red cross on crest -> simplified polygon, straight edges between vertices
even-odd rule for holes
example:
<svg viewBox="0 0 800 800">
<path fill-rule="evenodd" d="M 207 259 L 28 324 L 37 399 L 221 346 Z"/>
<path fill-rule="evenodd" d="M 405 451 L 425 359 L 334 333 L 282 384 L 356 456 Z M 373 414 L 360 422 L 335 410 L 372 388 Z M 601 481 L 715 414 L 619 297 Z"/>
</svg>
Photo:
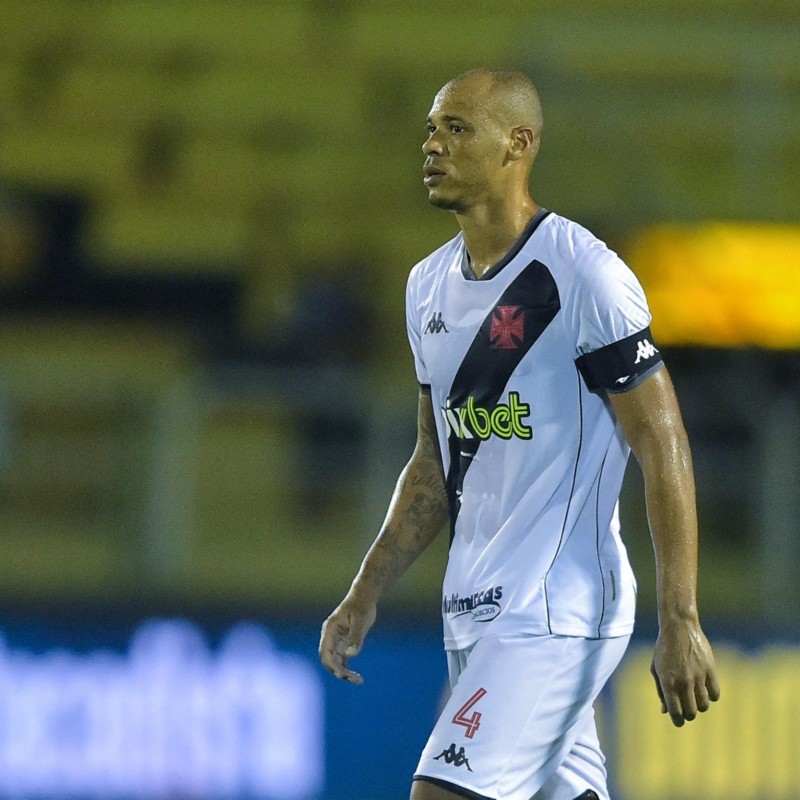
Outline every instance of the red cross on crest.
<svg viewBox="0 0 800 800">
<path fill-rule="evenodd" d="M 496 306 L 491 319 L 490 336 L 491 345 L 495 349 L 516 349 L 524 343 L 524 328 L 525 318 L 523 306 Z"/>
</svg>

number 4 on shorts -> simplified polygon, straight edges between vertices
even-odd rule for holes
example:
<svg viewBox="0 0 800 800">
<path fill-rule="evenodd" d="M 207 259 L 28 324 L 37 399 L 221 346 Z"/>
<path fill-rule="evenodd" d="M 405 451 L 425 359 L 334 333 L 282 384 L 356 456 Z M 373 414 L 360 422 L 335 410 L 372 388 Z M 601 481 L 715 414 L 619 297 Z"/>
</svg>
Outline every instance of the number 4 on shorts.
<svg viewBox="0 0 800 800">
<path fill-rule="evenodd" d="M 476 691 L 456 713 L 451 721 L 456 725 L 463 726 L 466 730 L 466 737 L 472 739 L 480 726 L 481 713 L 474 710 L 470 716 L 466 715 L 480 700 L 487 692 L 483 687 Z"/>
</svg>

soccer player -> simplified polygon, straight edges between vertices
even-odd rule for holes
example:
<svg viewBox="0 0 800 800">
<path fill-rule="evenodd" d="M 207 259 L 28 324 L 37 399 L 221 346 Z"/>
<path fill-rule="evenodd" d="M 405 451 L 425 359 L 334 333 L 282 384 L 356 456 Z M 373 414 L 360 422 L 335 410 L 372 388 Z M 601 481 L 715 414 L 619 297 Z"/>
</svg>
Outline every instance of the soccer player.
<svg viewBox="0 0 800 800">
<path fill-rule="evenodd" d="M 450 520 L 450 546 L 442 606 L 451 695 L 422 754 L 411 788 L 411 799 L 607 800 L 606 774 L 593 717 L 593 702 L 622 657 L 632 633 L 636 585 L 619 532 L 618 497 L 629 451 L 633 451 L 643 471 L 650 529 L 655 553 L 659 628 L 652 669 L 662 710 L 679 727 L 720 697 L 713 656 L 699 622 L 696 593 L 697 529 L 691 456 L 673 387 L 649 328 L 650 315 L 640 284 L 619 257 L 583 227 L 537 205 L 529 193 L 529 175 L 540 144 L 543 117 L 537 92 L 529 78 L 517 72 L 479 69 L 457 76 L 437 93 L 426 124 L 424 179 L 432 205 L 454 212 L 461 232 L 412 269 L 406 293 L 408 334 L 420 385 L 417 447 L 400 476 L 383 525 L 344 599 L 324 624 L 320 644 L 321 661 L 338 678 L 358 684 L 363 679 L 348 666 L 374 622 L 378 600 Z"/>
</svg>

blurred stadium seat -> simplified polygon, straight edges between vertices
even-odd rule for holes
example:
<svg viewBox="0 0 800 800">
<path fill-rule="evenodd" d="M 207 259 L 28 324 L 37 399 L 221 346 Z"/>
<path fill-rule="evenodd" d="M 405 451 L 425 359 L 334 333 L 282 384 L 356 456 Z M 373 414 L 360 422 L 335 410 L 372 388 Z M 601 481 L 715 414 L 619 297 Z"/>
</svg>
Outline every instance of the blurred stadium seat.
<svg viewBox="0 0 800 800">
<path fill-rule="evenodd" d="M 123 646 L 122 623 L 177 608 L 179 614 L 273 616 L 292 631 L 289 644 L 313 664 L 318 616 L 340 597 L 383 514 L 396 476 L 413 444 L 416 385 L 404 338 L 402 294 L 409 267 L 456 232 L 451 216 L 428 210 L 420 180 L 425 118 L 434 94 L 454 73 L 481 64 L 525 68 L 541 89 L 547 122 L 533 190 L 540 203 L 586 224 L 630 260 L 650 293 L 693 444 L 701 516 L 702 608 L 739 645 L 759 647 L 773 635 L 797 645 L 798 494 L 800 363 L 795 346 L 799 311 L 794 270 L 800 160 L 800 0 L 641 0 L 634 4 L 600 0 L 443 0 L 439 3 L 309 0 L 171 2 L 167 0 L 5 0 L 0 15 L 0 592 L 12 628 L 33 608 L 44 623 L 21 623 L 4 664 L 22 653 L 40 665 L 87 646 L 86 620 L 71 613 L 73 601 L 93 610 L 88 627 L 106 625 L 86 659 Z M 796 648 L 747 654 L 721 647 L 723 705 L 684 737 L 658 716 L 644 651 L 636 646 L 603 713 L 620 794 L 641 800 L 796 800 Z M 326 776 L 328 797 L 378 800 L 381 785 L 404 786 L 440 690 L 436 611 L 447 542 L 443 535 L 389 597 L 389 623 L 360 661 L 377 674 L 361 707 L 341 687 L 324 684 L 332 712 L 326 756 L 359 772 L 351 730 L 379 743 L 380 754 L 355 791 L 344 768 Z M 623 494 L 623 529 L 639 578 L 641 631 L 652 621 L 654 574 L 639 476 L 632 467 Z M 0 725 L 0 797 L 16 779 L 2 762 L 16 738 Z M 338 302 L 326 280 L 343 271 L 352 276 L 350 304 Z M 778 288 L 765 311 L 756 307 L 754 275 Z M 783 243 L 767 247 L 759 235 L 777 230 Z M 725 221 L 725 246 L 706 223 Z M 785 329 L 768 325 L 778 305 Z M 74 737 L 62 736 L 67 768 Z M 39 750 L 26 753 L 35 780 Z M 765 686 L 764 713 L 754 698 Z M 432 683 L 421 688 L 420 663 Z"/>
<path fill-rule="evenodd" d="M 676 14 L 656 3 L 642 3 L 634 15 L 601 3 L 545 3 L 534 12 L 525 2 L 505 3 L 501 14 L 478 3 L 462 5 L 465 23 L 455 29 L 447 3 L 434 9 L 413 4 L 380 4 L 208 3 L 201 14 L 175 4 L 113 2 L 100 5 L 13 0 L 6 5 L 0 75 L 11 91 L 1 134 L 0 176 L 42 187 L 73 186 L 89 193 L 98 211 L 88 243 L 98 262 L 141 259 L 192 260 L 204 252 L 208 260 L 241 265 L 262 221 L 252 209 L 277 191 L 291 210 L 282 233 L 291 241 L 291 257 L 299 264 L 335 229 L 351 230 L 353 198 L 392 190 L 392 213 L 368 219 L 372 241 L 409 264 L 439 232 L 436 223 L 420 224 L 417 158 L 424 114 L 436 87 L 457 69 L 500 59 L 529 65 L 544 93 L 549 127 L 540 165 L 552 206 L 626 217 L 631 222 L 682 206 L 694 216 L 715 204 L 722 212 L 750 212 L 734 173 L 746 160 L 739 148 L 757 144 L 746 126 L 771 127 L 763 146 L 779 162 L 791 160 L 797 125 L 780 108 L 797 107 L 800 82 L 792 65 L 791 4 L 728 3 L 723 14 L 716 4 L 681 2 Z M 142 136 L 160 121 L 173 129 L 174 162 L 151 187 L 156 195 L 143 194 Z M 777 182 L 765 214 L 797 207 L 797 195 Z M 644 209 L 635 177 L 644 168 L 648 182 L 658 181 L 662 199 L 651 197 Z M 610 159 L 611 174 L 597 167 L 598 149 Z M 406 246 L 393 245 L 393 229 L 404 229 Z M 635 166 L 622 159 L 620 151 L 637 153 Z M 173 216 L 173 226 L 155 224 L 162 216 Z M 339 59 L 327 57 L 330 47 L 341 47 Z M 303 209 L 320 224 L 308 227 Z M 591 125 L 575 125 L 589 111 Z M 716 174 L 719 188 L 706 184 Z"/>
</svg>

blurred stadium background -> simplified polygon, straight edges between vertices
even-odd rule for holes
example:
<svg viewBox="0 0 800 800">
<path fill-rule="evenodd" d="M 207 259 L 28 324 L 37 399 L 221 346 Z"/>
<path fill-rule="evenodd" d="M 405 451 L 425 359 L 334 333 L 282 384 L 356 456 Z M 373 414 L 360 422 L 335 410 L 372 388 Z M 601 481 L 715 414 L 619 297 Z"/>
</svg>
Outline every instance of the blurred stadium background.
<svg viewBox="0 0 800 800">
<path fill-rule="evenodd" d="M 589 226 L 629 260 L 647 288 L 694 447 L 702 531 L 701 607 L 720 660 L 724 698 L 709 716 L 678 732 L 659 714 L 647 667 L 655 632 L 653 571 L 638 469 L 631 467 L 622 500 L 626 538 L 640 581 L 639 630 L 633 651 L 599 706 L 603 732 L 620 800 L 787 800 L 800 798 L 800 167 L 800 3 L 795 0 L 586 0 L 526 2 L 332 0 L 179 2 L 175 0 L 2 0 L 0 21 L 0 797 L 390 800 L 403 797 L 444 684 L 437 605 L 446 542 L 438 542 L 395 590 L 359 664 L 368 677 L 363 689 L 335 685 L 315 664 L 318 624 L 343 593 L 384 511 L 396 475 L 413 446 L 416 386 L 404 334 L 402 294 L 409 267 L 456 231 L 451 216 L 428 208 L 420 178 L 424 120 L 434 93 L 454 73 L 481 64 L 527 69 L 542 92 L 547 128 L 533 183 L 537 201 Z"/>
</svg>

